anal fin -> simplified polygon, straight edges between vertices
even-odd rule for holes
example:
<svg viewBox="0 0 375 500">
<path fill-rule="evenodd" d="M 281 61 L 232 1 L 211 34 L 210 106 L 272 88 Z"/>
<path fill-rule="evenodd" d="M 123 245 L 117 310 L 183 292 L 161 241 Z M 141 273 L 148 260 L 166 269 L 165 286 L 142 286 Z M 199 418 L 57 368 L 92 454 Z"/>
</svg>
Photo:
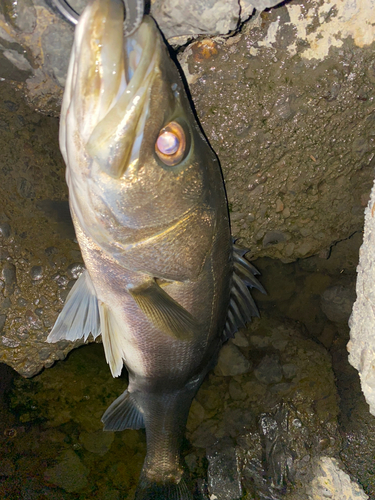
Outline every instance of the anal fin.
<svg viewBox="0 0 375 500">
<path fill-rule="evenodd" d="M 198 321 L 185 309 L 169 295 L 153 280 L 137 287 L 127 289 L 141 310 L 154 325 L 166 334 L 174 338 L 184 341 L 190 340 L 196 334 L 200 327 Z"/>
<path fill-rule="evenodd" d="M 98 301 L 94 287 L 87 269 L 80 276 L 69 293 L 65 302 L 63 309 L 56 320 L 55 324 L 47 338 L 47 342 L 54 343 L 63 340 L 75 341 L 82 338 L 86 341 L 91 332 L 95 339 L 101 332 L 98 305 Z"/>
<path fill-rule="evenodd" d="M 104 431 L 121 431 L 127 429 L 140 429 L 145 427 L 144 424 L 143 415 L 134 398 L 131 393 L 125 390 L 123 394 L 116 399 L 108 408 L 103 415 L 101 420 L 104 424 Z"/>
</svg>

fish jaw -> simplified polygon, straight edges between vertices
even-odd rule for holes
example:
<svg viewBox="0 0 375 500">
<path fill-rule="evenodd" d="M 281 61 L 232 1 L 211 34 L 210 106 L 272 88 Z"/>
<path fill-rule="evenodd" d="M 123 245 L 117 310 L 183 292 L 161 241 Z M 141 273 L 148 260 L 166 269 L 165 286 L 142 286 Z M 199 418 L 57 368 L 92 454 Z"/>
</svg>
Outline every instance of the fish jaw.
<svg viewBox="0 0 375 500">
<path fill-rule="evenodd" d="M 123 38 L 123 2 L 119 0 L 92 0 L 85 9 L 77 26 L 61 113 L 60 146 L 65 160 L 74 169 L 71 158 L 76 151 L 72 142 L 79 141 L 81 147 L 88 156 L 85 161 L 94 160 L 103 171 L 116 178 L 121 176 L 126 166 L 135 141 L 138 122 L 147 110 L 145 103 L 154 65 L 154 57 L 157 51 L 150 36 L 152 20 L 146 19 L 134 35 L 128 40 Z M 75 137 L 69 137 L 66 132 L 67 128 L 76 131 Z M 73 152 L 69 156 L 69 149 L 73 145 Z"/>
<path fill-rule="evenodd" d="M 217 219 L 227 210 L 220 171 L 214 154 L 202 135 L 190 107 L 179 72 L 170 58 L 161 35 L 152 19 L 146 16 L 138 30 L 130 37 L 124 39 L 122 31 L 122 5 L 116 0 L 102 0 L 94 0 L 87 7 L 78 25 L 68 74 L 61 115 L 60 145 L 67 167 L 66 176 L 70 194 L 70 205 L 83 232 L 104 251 L 127 269 L 148 273 L 159 278 L 176 279 L 196 279 L 210 250 Z M 164 126 L 174 120 L 182 124 L 187 136 L 189 149 L 180 164 L 172 168 L 162 164 L 155 154 L 155 142 Z M 177 231 L 185 233 L 184 221 L 194 220 L 193 248 L 200 249 L 192 259 L 185 242 L 178 238 Z M 145 255 L 157 251 L 163 252 L 176 269 L 167 274 L 166 266 L 146 259 Z"/>
</svg>

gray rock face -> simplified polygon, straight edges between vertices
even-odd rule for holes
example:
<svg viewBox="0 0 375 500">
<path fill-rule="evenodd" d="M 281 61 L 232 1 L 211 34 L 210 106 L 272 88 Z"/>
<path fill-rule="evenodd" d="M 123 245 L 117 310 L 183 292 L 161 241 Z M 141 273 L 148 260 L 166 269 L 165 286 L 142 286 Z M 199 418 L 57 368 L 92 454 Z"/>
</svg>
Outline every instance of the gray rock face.
<svg viewBox="0 0 375 500">
<path fill-rule="evenodd" d="M 352 481 L 351 480 L 349 475 L 341 469 L 337 460 L 330 457 L 322 457 L 314 463 L 314 472 L 315 476 L 311 483 L 311 488 L 309 494 L 309 500 L 320 500 L 324 498 L 328 498 L 334 500 L 366 500 L 369 498 L 358 484 Z"/>
<path fill-rule="evenodd" d="M 328 249 L 334 242 L 348 237 L 363 226 L 363 213 L 371 188 L 374 149 L 370 133 L 374 116 L 370 97 L 373 84 L 367 68 L 373 65 L 373 52 L 367 47 L 360 48 L 346 40 L 338 49 L 332 46 L 323 57 L 324 23 L 313 32 L 316 51 L 305 51 L 306 45 L 298 43 L 294 34 L 305 30 L 293 24 L 294 15 L 301 7 L 287 4 L 272 10 L 256 25 L 248 24 L 241 34 L 228 40 L 201 40 L 190 45 L 179 56 L 203 127 L 222 165 L 230 205 L 233 233 L 242 237 L 249 245 L 253 254 L 281 259 L 285 262 L 307 257 Z M 348 116 L 355 124 L 347 143 L 343 139 L 349 131 L 346 125 Z M 303 3 L 314 20 L 317 14 L 311 2 Z M 363 70 L 358 72 L 350 62 L 353 56 Z"/>
<path fill-rule="evenodd" d="M 357 296 L 350 319 L 350 342 L 348 343 L 349 361 L 358 371 L 360 376 L 362 390 L 370 407 L 370 412 L 375 416 L 375 373 L 374 369 L 375 357 L 375 338 L 374 334 L 375 324 L 375 317 L 374 313 L 375 301 L 375 272 L 374 259 L 375 231 L 374 213 L 375 195 L 375 185 L 371 192 L 371 196 L 369 204 L 365 212 L 365 226 L 363 244 L 360 250 L 360 257 L 359 262 L 356 288 Z"/>
<path fill-rule="evenodd" d="M 56 344 L 47 344 L 45 340 L 63 305 L 63 301 L 82 267 L 82 262 L 69 213 L 63 163 L 58 150 L 58 120 L 36 114 L 22 101 L 18 101 L 8 87 L 3 83 L 1 89 L 0 118 L 0 145 L 2 153 L 0 195 L 0 360 L 11 366 L 25 377 L 33 376 L 44 367 L 49 367 L 57 360 L 62 360 L 75 345 L 68 342 L 60 342 Z"/>
</svg>

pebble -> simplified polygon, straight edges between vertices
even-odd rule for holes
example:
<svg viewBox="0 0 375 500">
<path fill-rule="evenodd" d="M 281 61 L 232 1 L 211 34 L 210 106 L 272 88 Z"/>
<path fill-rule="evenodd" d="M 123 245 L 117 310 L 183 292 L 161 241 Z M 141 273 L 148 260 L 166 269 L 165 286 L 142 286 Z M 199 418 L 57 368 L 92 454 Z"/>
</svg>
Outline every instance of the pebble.
<svg viewBox="0 0 375 500">
<path fill-rule="evenodd" d="M 237 331 L 234 338 L 231 340 L 233 344 L 239 347 L 248 347 L 249 345 L 249 341 L 247 337 L 240 331 Z"/>
<path fill-rule="evenodd" d="M 328 319 L 336 323 L 345 324 L 348 322 L 356 296 L 354 286 L 353 288 L 336 285 L 326 289 L 321 296 L 321 307 Z"/>
<path fill-rule="evenodd" d="M 11 228 L 9 224 L 5 222 L 6 223 L 0 223 L 0 236 L 5 237 L 3 238 L 7 238 L 10 236 L 11 232 Z"/>
<path fill-rule="evenodd" d="M 266 248 L 272 245 L 275 245 L 282 242 L 285 242 L 287 239 L 286 235 L 283 232 L 279 231 L 270 231 L 265 234 L 265 235 L 262 242 L 263 248 Z"/>
<path fill-rule="evenodd" d="M 73 450 L 66 450 L 60 457 L 60 462 L 54 467 L 46 470 L 44 474 L 45 480 L 49 483 L 57 486 L 70 493 L 74 493 L 78 492 L 87 486 L 88 484 L 87 476 L 89 475 L 89 470 L 81 461 L 77 455 Z"/>
<path fill-rule="evenodd" d="M 282 365 L 282 369 L 284 377 L 288 380 L 289 380 L 293 379 L 296 375 L 297 373 L 297 369 L 296 365 L 289 363 L 291 364 L 286 364 Z"/>
<path fill-rule="evenodd" d="M 255 377 L 262 383 L 267 384 L 275 384 L 281 382 L 283 375 L 282 369 L 280 365 L 278 357 L 274 356 L 270 356 L 266 355 L 259 364 L 254 370 Z"/>
<path fill-rule="evenodd" d="M 1 316 L 0 314 L 0 333 L 2 332 L 5 325 L 6 320 L 7 316 L 2 314 Z"/>
<path fill-rule="evenodd" d="M 2 279 L 5 283 L 5 287 L 8 294 L 12 294 L 17 281 L 16 276 L 16 267 L 12 264 L 8 262 L 5 262 L 2 269 L 1 273 L 1 277 Z"/>
<path fill-rule="evenodd" d="M 37 281 L 37 280 L 41 280 L 43 277 L 43 270 L 41 266 L 33 266 L 30 272 L 32 280 Z"/>
<path fill-rule="evenodd" d="M 229 391 L 230 397 L 234 400 L 245 400 L 247 396 L 246 392 L 244 390 L 239 382 L 234 379 L 233 378 L 230 382 L 229 387 Z"/>
<path fill-rule="evenodd" d="M 67 269 L 67 275 L 68 275 L 70 279 L 78 279 L 79 277 L 85 269 L 85 267 L 83 263 L 74 263 L 70 265 L 69 265 Z"/>
<path fill-rule="evenodd" d="M 102 430 L 92 433 L 82 432 L 79 437 L 80 442 L 83 444 L 84 448 L 90 452 L 103 456 L 109 451 L 114 440 L 114 432 L 104 432 Z"/>
<path fill-rule="evenodd" d="M 51 350 L 50 347 L 44 347 L 39 350 L 38 355 L 40 360 L 43 361 L 47 360 L 51 354 Z"/>
<path fill-rule="evenodd" d="M 218 362 L 216 366 L 214 371 L 215 375 L 222 376 L 233 376 L 243 374 L 249 372 L 251 369 L 252 365 L 242 353 L 239 348 L 229 341 L 228 343 L 224 345 L 220 352 Z"/>
</svg>

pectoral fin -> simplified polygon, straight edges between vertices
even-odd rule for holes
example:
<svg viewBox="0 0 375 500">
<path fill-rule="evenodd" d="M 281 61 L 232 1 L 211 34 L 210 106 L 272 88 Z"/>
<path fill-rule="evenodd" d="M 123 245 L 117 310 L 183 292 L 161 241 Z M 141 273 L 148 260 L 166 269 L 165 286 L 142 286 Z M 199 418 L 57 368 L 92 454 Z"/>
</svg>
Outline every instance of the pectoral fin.
<svg viewBox="0 0 375 500">
<path fill-rule="evenodd" d="M 69 293 L 62 311 L 59 315 L 53 328 L 47 338 L 47 342 L 52 343 L 64 340 L 75 341 L 82 338 L 86 341 L 90 333 L 96 338 L 101 333 L 98 306 L 98 302 L 95 290 L 88 272 L 85 270 L 80 276 Z"/>
<path fill-rule="evenodd" d="M 154 280 L 135 288 L 129 288 L 127 289 L 142 311 L 152 323 L 166 334 L 174 338 L 184 341 L 188 341 L 196 334 L 200 327 L 198 321 L 186 310 L 160 287 Z"/>
</svg>

